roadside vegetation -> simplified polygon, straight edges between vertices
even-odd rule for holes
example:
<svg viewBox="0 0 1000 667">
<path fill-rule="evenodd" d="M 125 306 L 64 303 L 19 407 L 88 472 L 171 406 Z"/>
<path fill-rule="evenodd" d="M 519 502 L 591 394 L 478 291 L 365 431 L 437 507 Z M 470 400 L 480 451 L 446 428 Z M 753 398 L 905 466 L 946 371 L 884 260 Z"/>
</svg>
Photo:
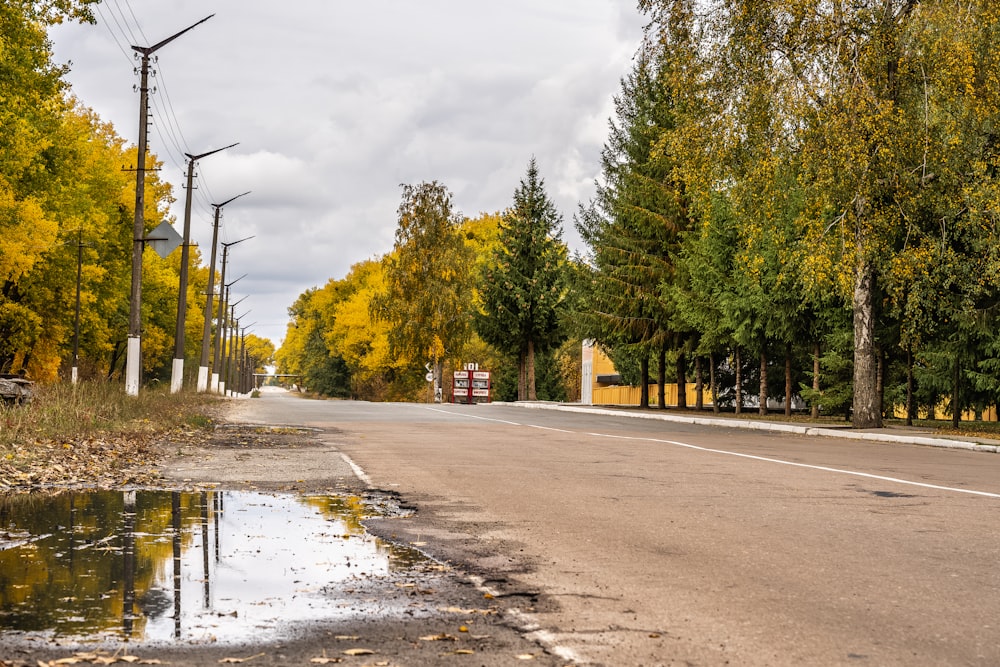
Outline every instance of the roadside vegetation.
<svg viewBox="0 0 1000 667">
<path fill-rule="evenodd" d="M 56 484 L 107 485 L 150 482 L 153 478 L 150 466 L 159 458 L 157 442 L 169 433 L 172 438 L 196 438 L 212 426 L 221 412 L 222 400 L 208 395 L 183 392 L 171 395 L 167 387 L 144 390 L 139 397 L 128 397 L 119 383 L 86 382 L 77 385 L 55 384 L 37 386 L 32 401 L 24 404 L 0 404 L 0 491 L 43 487 Z"/>
<path fill-rule="evenodd" d="M 583 255 L 565 257 L 557 245 L 562 217 L 549 209 L 534 161 L 506 213 L 472 220 L 452 217 L 449 197 L 440 211 L 404 195 L 395 247 L 385 258 L 357 266 L 346 278 L 301 296 L 277 363 L 316 390 L 370 398 L 426 397 L 425 370 L 472 361 L 496 371 L 495 397 L 533 398 L 530 367 L 538 374 L 537 398 L 575 397 L 555 370 L 567 360 L 563 340 L 591 339 L 609 354 L 626 384 L 647 388 L 652 384 L 709 385 L 716 406 L 766 415 L 769 400 L 809 406 L 813 416 L 840 415 L 859 428 L 879 427 L 898 411 L 912 421 L 949 415 L 954 429 L 1000 402 L 1000 143 L 996 130 L 1000 114 L 999 48 L 1000 10 L 994 0 L 861 0 L 849 3 L 814 0 L 639 0 L 648 27 L 616 100 L 593 199 L 581 204 L 572 222 L 587 247 Z M 390 295 L 374 324 L 364 303 L 377 294 Z"/>
</svg>

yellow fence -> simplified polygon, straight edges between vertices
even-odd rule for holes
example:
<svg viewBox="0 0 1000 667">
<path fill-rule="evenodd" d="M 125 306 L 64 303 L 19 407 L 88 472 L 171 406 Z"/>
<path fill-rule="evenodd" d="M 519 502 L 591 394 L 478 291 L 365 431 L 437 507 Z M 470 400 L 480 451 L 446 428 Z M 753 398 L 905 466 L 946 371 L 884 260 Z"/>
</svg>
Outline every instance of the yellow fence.
<svg viewBox="0 0 1000 667">
<path fill-rule="evenodd" d="M 983 410 L 980 420 L 988 422 L 994 422 L 998 421 L 998 414 L 996 405 Z M 950 420 L 949 414 L 946 410 L 946 404 L 942 403 L 938 406 L 935 417 L 939 420 Z M 906 419 L 906 413 L 905 405 L 898 405 L 893 407 L 893 417 L 899 419 Z M 965 411 L 961 416 L 961 421 L 974 421 L 976 417 L 975 411 Z M 927 419 L 929 412 L 925 409 L 919 409 L 917 415 L 917 419 Z"/>
<path fill-rule="evenodd" d="M 619 386 L 602 387 L 598 386 L 593 388 L 593 405 L 640 405 L 641 387 Z M 677 406 L 678 389 L 676 384 L 665 384 L 665 402 L 667 406 Z M 686 388 L 686 398 L 688 406 L 695 406 L 697 399 L 697 394 L 694 383 L 687 383 Z M 649 391 L 649 405 L 658 405 L 658 387 L 650 384 Z M 711 396 L 706 385 L 703 394 L 704 405 L 711 406 Z"/>
</svg>

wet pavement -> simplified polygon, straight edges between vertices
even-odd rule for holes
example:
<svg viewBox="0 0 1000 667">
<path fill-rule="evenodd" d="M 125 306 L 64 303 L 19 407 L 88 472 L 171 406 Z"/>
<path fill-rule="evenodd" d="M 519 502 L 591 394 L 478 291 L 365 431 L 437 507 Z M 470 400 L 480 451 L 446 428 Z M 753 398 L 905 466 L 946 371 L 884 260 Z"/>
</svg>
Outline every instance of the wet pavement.
<svg viewBox="0 0 1000 667">
<path fill-rule="evenodd" d="M 402 612 L 364 598 L 365 587 L 375 580 L 431 563 L 416 549 L 385 542 L 366 533 L 361 520 L 383 512 L 355 496 L 297 495 L 240 491 L 78 491 L 47 495 L 22 495 L 0 499 L 0 630 L 7 641 L 103 642 L 127 640 L 146 643 L 240 643 L 278 639 L 305 623 L 347 618 L 373 612 L 373 603 L 384 616 Z"/>
</svg>

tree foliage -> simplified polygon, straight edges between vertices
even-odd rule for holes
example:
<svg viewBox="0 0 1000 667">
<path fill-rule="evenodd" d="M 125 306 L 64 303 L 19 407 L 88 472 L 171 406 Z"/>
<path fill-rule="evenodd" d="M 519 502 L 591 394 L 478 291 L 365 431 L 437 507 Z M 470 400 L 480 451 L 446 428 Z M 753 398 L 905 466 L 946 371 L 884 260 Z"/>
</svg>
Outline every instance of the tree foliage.
<svg viewBox="0 0 1000 667">
<path fill-rule="evenodd" d="M 537 399 L 535 355 L 549 350 L 566 337 L 559 318 L 566 299 L 565 264 L 568 252 L 561 240 L 561 217 L 546 193 L 534 159 L 529 164 L 526 175 L 515 192 L 513 205 L 503 214 L 496 246 L 479 282 L 481 306 L 475 317 L 475 328 L 482 338 L 502 352 L 518 358 L 518 400 L 533 400 Z"/>
<path fill-rule="evenodd" d="M 92 0 L 13 1 L 0 6 L 0 294 L 0 372 L 25 372 L 35 380 L 51 381 L 67 373 L 72 361 L 78 265 L 80 278 L 80 377 L 85 378 L 115 377 L 123 360 L 128 324 L 135 178 L 121 166 L 137 163 L 135 149 L 73 96 L 63 77 L 68 68 L 53 62 L 46 27 L 64 20 L 92 21 Z M 147 380 L 163 379 L 169 373 L 175 323 L 180 251 L 165 260 L 146 252 L 143 280 L 143 362 Z M 146 231 L 165 220 L 172 199 L 171 187 L 157 177 L 158 160 L 151 154 L 147 155 Z M 187 356 L 193 360 L 199 347 L 202 300 L 207 284 L 207 271 L 194 265 L 188 285 Z M 201 261 L 196 250 L 191 261 L 196 265 Z"/>
</svg>

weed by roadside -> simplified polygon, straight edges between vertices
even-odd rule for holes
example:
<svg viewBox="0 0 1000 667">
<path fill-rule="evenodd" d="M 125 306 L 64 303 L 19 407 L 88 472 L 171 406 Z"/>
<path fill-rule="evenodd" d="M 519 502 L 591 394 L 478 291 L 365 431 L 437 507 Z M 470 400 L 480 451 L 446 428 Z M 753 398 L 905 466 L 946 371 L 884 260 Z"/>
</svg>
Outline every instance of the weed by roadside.
<svg viewBox="0 0 1000 667">
<path fill-rule="evenodd" d="M 82 383 L 75 386 L 67 384 L 36 386 L 32 402 L 20 405 L 0 405 L 0 491 L 31 488 L 60 484 L 102 484 L 141 483 L 158 456 L 154 443 L 157 437 L 172 431 L 198 431 L 211 427 L 221 410 L 222 401 L 216 397 L 188 392 L 172 394 L 165 388 L 143 390 L 138 397 L 127 396 L 122 385 L 106 383 Z"/>
</svg>

